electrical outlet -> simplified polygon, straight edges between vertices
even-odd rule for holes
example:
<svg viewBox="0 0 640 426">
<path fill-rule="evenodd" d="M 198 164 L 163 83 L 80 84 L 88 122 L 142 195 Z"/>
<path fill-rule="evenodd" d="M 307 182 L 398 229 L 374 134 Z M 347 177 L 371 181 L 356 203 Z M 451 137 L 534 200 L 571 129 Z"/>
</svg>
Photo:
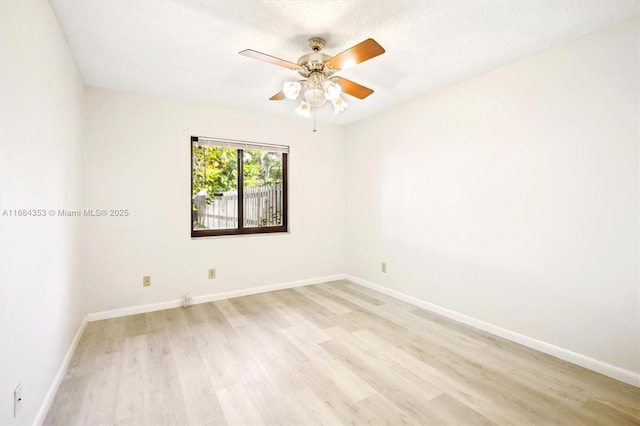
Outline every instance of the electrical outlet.
<svg viewBox="0 0 640 426">
<path fill-rule="evenodd" d="M 383 273 L 387 273 L 387 266 L 386 262 L 382 262 L 381 265 L 381 272 Z"/>
<path fill-rule="evenodd" d="M 208 278 L 211 279 L 215 279 L 216 277 L 216 269 L 214 268 L 210 268 L 208 271 Z"/>
<path fill-rule="evenodd" d="M 21 384 L 18 384 L 14 391 L 14 418 L 15 418 L 22 407 L 22 389 Z"/>
<path fill-rule="evenodd" d="M 147 287 L 151 286 L 151 276 L 143 276 L 143 287 Z"/>
</svg>

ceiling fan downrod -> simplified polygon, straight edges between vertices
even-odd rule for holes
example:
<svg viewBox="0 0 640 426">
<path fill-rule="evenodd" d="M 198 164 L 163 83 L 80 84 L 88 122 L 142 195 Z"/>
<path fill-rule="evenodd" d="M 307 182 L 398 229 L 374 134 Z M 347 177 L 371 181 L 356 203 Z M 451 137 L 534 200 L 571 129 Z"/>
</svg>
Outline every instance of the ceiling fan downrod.
<svg viewBox="0 0 640 426">
<path fill-rule="evenodd" d="M 318 52 L 322 50 L 326 44 L 325 40 L 319 37 L 313 37 L 308 40 L 308 43 L 311 48 L 314 52 Z"/>
</svg>

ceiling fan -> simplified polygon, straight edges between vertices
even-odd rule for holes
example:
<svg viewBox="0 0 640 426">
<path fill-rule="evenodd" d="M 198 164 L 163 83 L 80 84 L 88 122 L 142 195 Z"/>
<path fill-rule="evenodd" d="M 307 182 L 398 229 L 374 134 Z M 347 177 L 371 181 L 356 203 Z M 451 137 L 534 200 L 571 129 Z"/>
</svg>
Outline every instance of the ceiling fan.
<svg viewBox="0 0 640 426">
<path fill-rule="evenodd" d="M 282 90 L 271 97 L 270 100 L 297 99 L 302 92 L 302 100 L 296 111 L 303 116 L 310 116 L 312 108 L 318 108 L 330 100 L 336 114 L 344 110 L 348 104 L 339 96 L 342 92 L 360 99 L 363 99 L 372 94 L 373 90 L 347 79 L 333 75 L 338 71 L 349 68 L 386 52 L 376 41 L 370 38 L 333 57 L 321 52 L 327 42 L 319 37 L 312 37 L 308 42 L 313 52 L 301 56 L 296 63 L 291 62 L 250 49 L 239 52 L 241 55 L 260 60 L 296 71 L 304 79 L 285 82 Z"/>
</svg>

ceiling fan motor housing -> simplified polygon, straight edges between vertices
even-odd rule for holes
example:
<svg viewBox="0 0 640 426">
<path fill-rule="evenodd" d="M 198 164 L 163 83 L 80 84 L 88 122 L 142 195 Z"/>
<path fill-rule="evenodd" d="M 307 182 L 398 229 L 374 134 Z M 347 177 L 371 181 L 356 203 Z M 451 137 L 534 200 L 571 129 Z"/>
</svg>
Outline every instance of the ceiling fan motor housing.
<svg viewBox="0 0 640 426">
<path fill-rule="evenodd" d="M 299 58 L 297 62 L 299 66 L 297 72 L 302 76 L 306 78 L 310 77 L 313 73 L 321 73 L 324 77 L 328 77 L 335 73 L 335 70 L 325 63 L 332 57 L 320 51 L 324 48 L 326 41 L 323 39 L 318 37 L 314 37 L 309 40 L 309 46 L 312 48 L 313 52 L 304 55 Z"/>
<path fill-rule="evenodd" d="M 305 77 L 309 77 L 310 74 L 314 72 L 324 72 L 326 68 L 329 72 L 327 65 L 326 67 L 325 62 L 331 58 L 330 56 L 325 54 L 321 52 L 314 52 L 312 53 L 306 54 L 299 58 L 297 63 L 299 66 L 298 72 L 301 76 Z M 332 70 L 329 75 L 334 73 L 336 71 Z"/>
</svg>

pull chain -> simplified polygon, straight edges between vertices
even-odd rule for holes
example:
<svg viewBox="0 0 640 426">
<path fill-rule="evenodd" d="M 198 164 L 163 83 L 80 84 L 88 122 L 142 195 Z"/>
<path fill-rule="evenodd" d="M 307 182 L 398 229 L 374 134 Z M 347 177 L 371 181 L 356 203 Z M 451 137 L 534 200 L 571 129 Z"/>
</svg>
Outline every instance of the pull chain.
<svg viewBox="0 0 640 426">
<path fill-rule="evenodd" d="M 317 132 L 316 125 L 316 116 L 315 109 L 317 108 L 313 108 L 312 111 L 313 128 L 313 132 Z"/>
</svg>

